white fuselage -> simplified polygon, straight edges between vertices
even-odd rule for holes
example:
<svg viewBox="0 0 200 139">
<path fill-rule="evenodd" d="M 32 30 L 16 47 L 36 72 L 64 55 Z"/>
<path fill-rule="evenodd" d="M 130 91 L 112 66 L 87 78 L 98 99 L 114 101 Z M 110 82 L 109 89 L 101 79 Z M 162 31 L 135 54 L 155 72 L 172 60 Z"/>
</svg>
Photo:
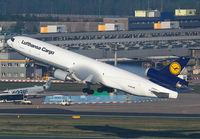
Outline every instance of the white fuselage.
<svg viewBox="0 0 200 139">
<path fill-rule="evenodd" d="M 169 94 L 169 98 L 177 98 L 177 92 L 171 90 L 156 84 L 148 80 L 137 75 L 110 65 L 105 63 L 103 63 L 87 57 L 58 47 L 41 41 L 27 37 L 17 36 L 14 41 L 8 40 L 7 43 L 13 48 L 17 51 L 29 57 L 48 64 L 65 71 L 72 71 L 79 80 L 84 81 L 87 77 L 91 76 L 92 78 L 91 83 L 96 84 L 101 84 L 106 86 L 124 91 L 128 93 L 137 95 L 142 96 L 157 97 L 154 92 L 159 92 Z"/>
</svg>

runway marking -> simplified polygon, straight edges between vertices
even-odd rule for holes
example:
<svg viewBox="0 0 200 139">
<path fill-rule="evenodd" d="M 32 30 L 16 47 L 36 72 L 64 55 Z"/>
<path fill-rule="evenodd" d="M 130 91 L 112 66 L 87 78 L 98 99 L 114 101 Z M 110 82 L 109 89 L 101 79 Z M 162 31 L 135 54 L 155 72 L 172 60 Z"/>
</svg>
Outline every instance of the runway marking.
<svg viewBox="0 0 200 139">
<path fill-rule="evenodd" d="M 175 116 L 167 114 L 165 114 L 169 116 L 161 115 L 160 116 L 148 115 L 144 116 L 146 115 L 103 115 L 99 114 L 95 115 L 81 114 L 77 114 L 83 117 L 132 117 L 139 118 L 137 117 L 146 118 L 173 118 L 171 119 L 176 118 L 181 118 L 192 119 L 192 118 L 196 119 L 200 119 L 200 115 L 198 116 L 183 116 L 175 115 Z M 58 117 L 64 116 L 68 116 L 70 117 L 74 115 L 75 114 L 20 114 L 21 116 L 60 116 Z M 15 116 L 20 115 L 18 114 L 20 113 L 0 113 L 0 116 Z M 148 113 L 147 113 L 145 114 L 150 114 Z M 183 115 L 185 115 L 184 113 Z"/>
</svg>

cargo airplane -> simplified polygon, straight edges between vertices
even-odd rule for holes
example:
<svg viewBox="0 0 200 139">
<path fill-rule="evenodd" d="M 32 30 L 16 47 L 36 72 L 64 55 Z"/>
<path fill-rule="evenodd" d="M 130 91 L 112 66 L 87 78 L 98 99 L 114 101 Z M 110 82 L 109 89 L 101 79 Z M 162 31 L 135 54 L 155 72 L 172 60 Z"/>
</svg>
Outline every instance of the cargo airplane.
<svg viewBox="0 0 200 139">
<path fill-rule="evenodd" d="M 178 76 L 182 70 L 189 60 L 189 59 L 185 57 L 181 57 L 167 66 L 160 70 L 157 70 L 152 68 L 148 69 L 146 73 L 149 79 L 144 78 L 137 75 L 111 65 L 104 63 L 98 61 L 65 49 L 60 48 L 42 41 L 28 37 L 22 36 L 17 36 L 8 40 L 7 44 L 14 49 L 25 56 L 50 65 L 55 68 L 54 75 L 55 78 L 62 80 L 72 79 L 77 81 L 81 81 L 87 84 L 88 88 L 83 88 L 83 92 L 90 94 L 94 94 L 94 90 L 91 90 L 90 85 L 98 84 L 102 86 L 96 91 L 100 92 L 105 91 L 111 92 L 115 89 L 123 91 L 127 93 L 140 96 L 155 97 L 173 98 L 177 98 L 178 94 L 176 90 L 169 89 L 172 87 L 177 87 L 186 86 L 189 84 L 184 80 L 180 79 Z"/>
<path fill-rule="evenodd" d="M 47 82 L 42 86 L 36 86 L 23 88 L 13 89 L 8 89 L 0 93 L 0 97 L 7 96 L 12 97 L 10 96 L 17 95 L 23 94 L 25 96 L 32 96 L 34 97 L 39 95 L 45 91 L 50 88 L 51 82 L 52 77 L 49 77 Z"/>
</svg>

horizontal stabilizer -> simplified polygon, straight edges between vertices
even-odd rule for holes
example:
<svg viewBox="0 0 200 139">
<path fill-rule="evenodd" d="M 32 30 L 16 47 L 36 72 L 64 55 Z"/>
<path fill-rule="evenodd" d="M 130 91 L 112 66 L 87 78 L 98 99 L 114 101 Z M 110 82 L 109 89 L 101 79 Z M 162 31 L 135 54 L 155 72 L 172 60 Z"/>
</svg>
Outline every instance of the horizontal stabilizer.
<svg viewBox="0 0 200 139">
<path fill-rule="evenodd" d="M 162 92 L 154 88 L 153 88 L 149 90 L 159 98 L 177 98 L 178 94 L 177 92 L 173 91 L 168 92 L 166 93 L 167 92 Z"/>
<path fill-rule="evenodd" d="M 169 98 L 169 93 L 156 92 L 152 92 L 159 98 Z"/>
</svg>

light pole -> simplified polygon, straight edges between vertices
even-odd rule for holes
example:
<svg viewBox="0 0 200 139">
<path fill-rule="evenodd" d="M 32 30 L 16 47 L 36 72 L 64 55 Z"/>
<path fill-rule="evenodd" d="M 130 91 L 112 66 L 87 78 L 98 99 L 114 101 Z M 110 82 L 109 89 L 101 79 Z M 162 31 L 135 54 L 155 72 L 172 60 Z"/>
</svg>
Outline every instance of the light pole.
<svg viewBox="0 0 200 139">
<path fill-rule="evenodd" d="M 116 48 L 119 46 L 115 45 L 114 52 L 114 66 L 117 67 L 117 53 L 118 49 Z M 117 89 L 114 89 L 114 93 L 116 94 L 117 93 Z"/>
<path fill-rule="evenodd" d="M 114 64 L 117 68 L 117 53 L 118 49 L 117 51 L 117 46 L 115 46 L 114 51 Z"/>
</svg>

